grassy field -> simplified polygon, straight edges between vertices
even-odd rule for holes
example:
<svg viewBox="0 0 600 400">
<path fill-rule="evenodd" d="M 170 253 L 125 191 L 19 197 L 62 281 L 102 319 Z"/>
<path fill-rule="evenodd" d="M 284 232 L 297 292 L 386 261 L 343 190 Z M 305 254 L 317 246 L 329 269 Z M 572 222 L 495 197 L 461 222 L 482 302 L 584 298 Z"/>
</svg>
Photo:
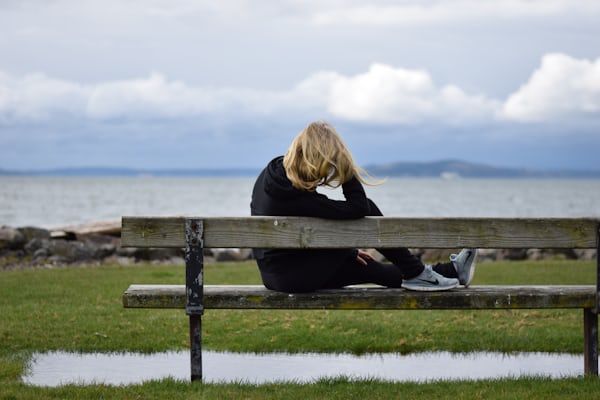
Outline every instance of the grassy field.
<svg viewBox="0 0 600 400">
<path fill-rule="evenodd" d="M 600 392 L 599 379 L 576 378 L 557 380 L 539 379 L 495 380 L 472 382 L 438 382 L 430 384 L 388 383 L 373 381 L 324 380 L 312 385 L 279 384 L 265 385 L 242 385 L 193 384 L 170 380 L 120 387 L 97 385 L 83 387 L 39 388 L 25 386 L 20 380 L 32 352 L 56 350 L 90 352 L 112 352 L 116 351 L 155 352 L 188 348 L 187 320 L 183 310 L 128 310 L 121 307 L 121 294 L 130 283 L 184 283 L 184 266 L 139 266 L 125 267 L 108 265 L 94 268 L 68 268 L 0 272 L 0 399 L 27 398 L 220 398 L 274 399 L 317 398 L 485 398 L 591 398 Z M 203 321 L 205 349 L 252 352 L 351 352 L 355 353 L 388 352 L 402 353 L 443 350 L 457 352 L 480 351 L 534 351 L 583 353 L 582 310 L 462 311 L 260 311 L 208 310 Z M 595 262 L 557 260 L 550 262 L 512 262 L 479 264 L 474 284 L 591 284 L 595 282 Z M 260 280 L 255 265 L 251 263 L 208 264 L 205 274 L 206 284 L 259 284 Z"/>
</svg>

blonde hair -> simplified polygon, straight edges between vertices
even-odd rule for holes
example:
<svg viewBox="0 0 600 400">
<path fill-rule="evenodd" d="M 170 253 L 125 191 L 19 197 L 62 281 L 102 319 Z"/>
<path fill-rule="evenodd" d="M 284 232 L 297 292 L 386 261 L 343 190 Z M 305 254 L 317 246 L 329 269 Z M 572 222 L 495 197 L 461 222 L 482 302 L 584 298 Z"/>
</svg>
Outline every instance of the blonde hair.
<svg viewBox="0 0 600 400">
<path fill-rule="evenodd" d="M 318 121 L 311 123 L 306 127 L 295 137 L 283 159 L 283 164 L 288 178 L 294 187 L 301 190 L 313 191 L 319 186 L 327 186 L 335 188 L 355 177 L 363 184 L 372 185 L 381 183 L 369 183 L 364 177 L 369 177 L 366 172 L 355 164 L 350 152 L 333 126 L 325 122 Z"/>
</svg>

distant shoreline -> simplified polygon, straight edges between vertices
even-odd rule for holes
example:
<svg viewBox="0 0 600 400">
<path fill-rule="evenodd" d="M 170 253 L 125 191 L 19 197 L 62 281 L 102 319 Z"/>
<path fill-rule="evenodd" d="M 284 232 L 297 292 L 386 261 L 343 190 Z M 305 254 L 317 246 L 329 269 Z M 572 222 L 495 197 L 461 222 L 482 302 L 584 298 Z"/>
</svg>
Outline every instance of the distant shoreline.
<svg viewBox="0 0 600 400">
<path fill-rule="evenodd" d="M 244 169 L 209 169 L 187 170 L 148 170 L 126 169 L 104 168 L 67 168 L 65 169 L 33 170 L 24 171 L 0 170 L 0 176 L 15 176 L 38 177 L 216 177 L 249 177 L 256 176 L 260 170 Z"/>
<path fill-rule="evenodd" d="M 373 176 L 380 177 L 435 178 L 449 179 L 466 178 L 503 178 L 596 179 L 600 178 L 600 170 L 584 170 L 562 169 L 558 170 L 544 169 L 537 170 L 521 168 L 506 168 L 466 162 L 458 160 L 444 160 L 432 162 L 401 162 L 386 164 L 369 165 L 364 168 Z M 42 169 L 38 170 L 14 170 L 0 169 L 0 176 L 28 176 L 85 177 L 237 177 L 254 177 L 260 172 L 260 168 L 209 168 L 187 169 L 147 169 L 100 167 L 79 167 L 75 168 Z"/>
</svg>

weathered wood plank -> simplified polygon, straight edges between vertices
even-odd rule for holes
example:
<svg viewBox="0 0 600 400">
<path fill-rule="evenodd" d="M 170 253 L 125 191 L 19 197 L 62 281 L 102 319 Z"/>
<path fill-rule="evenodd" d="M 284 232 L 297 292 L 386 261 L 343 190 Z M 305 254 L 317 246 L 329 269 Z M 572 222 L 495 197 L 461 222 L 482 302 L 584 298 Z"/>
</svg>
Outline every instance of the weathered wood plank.
<svg viewBox="0 0 600 400">
<path fill-rule="evenodd" d="M 593 308 L 595 304 L 595 285 L 560 286 L 476 286 L 441 292 L 417 292 L 398 289 L 358 286 L 342 289 L 330 290 L 301 294 L 289 294 L 271 291 L 261 286 L 218 286 L 204 285 L 204 305 L 206 309 L 336 309 L 343 310 L 374 309 L 378 310 L 391 309 L 406 310 L 429 309 L 535 309 L 558 308 Z M 123 295 L 123 305 L 128 308 L 185 308 L 185 285 L 131 285 Z"/>
<path fill-rule="evenodd" d="M 123 295 L 123 304 L 125 308 L 185 308 L 186 304 L 186 296 L 185 285 L 178 285 L 157 284 L 153 285 L 130 285 Z"/>
<path fill-rule="evenodd" d="M 208 248 L 325 248 L 348 247 L 377 248 L 408 247 L 437 248 L 458 248 L 465 247 L 488 248 L 595 248 L 599 220 L 592 218 L 407 218 L 370 217 L 349 221 L 342 221 L 296 217 L 193 217 L 204 219 L 204 246 Z M 122 217 L 122 245 L 126 247 L 185 247 L 185 217 Z"/>
</svg>

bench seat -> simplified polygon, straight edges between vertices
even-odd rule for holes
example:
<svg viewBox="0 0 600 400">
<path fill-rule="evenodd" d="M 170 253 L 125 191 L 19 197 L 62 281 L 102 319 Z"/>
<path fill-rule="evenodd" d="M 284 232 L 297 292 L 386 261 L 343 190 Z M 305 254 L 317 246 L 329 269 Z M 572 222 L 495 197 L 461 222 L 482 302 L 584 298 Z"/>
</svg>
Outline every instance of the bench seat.
<svg viewBox="0 0 600 400">
<path fill-rule="evenodd" d="M 204 285 L 204 309 L 327 309 L 348 310 L 371 309 L 376 310 L 457 309 L 534 309 L 557 308 L 594 308 L 596 299 L 596 287 L 592 285 L 512 286 L 474 286 L 439 292 L 418 292 L 401 289 L 391 289 L 374 286 L 354 286 L 346 288 L 298 294 L 288 294 L 269 290 L 260 285 Z M 132 285 L 123 293 L 123 305 L 127 308 L 171 308 L 184 309 L 186 305 L 185 285 Z"/>
</svg>

